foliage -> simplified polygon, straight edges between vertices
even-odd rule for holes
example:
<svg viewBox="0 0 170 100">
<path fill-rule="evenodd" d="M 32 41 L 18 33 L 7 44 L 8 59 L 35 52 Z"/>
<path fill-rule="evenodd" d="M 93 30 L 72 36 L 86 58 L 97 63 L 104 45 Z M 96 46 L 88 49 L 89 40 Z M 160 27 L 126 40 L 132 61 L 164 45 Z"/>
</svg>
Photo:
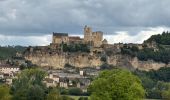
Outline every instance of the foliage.
<svg viewBox="0 0 170 100">
<path fill-rule="evenodd" d="M 170 74 L 170 68 L 168 67 L 163 67 L 158 70 L 152 70 L 148 72 L 141 72 L 143 73 L 148 77 L 154 80 L 159 81 L 170 82 L 170 76 L 169 78 Z M 139 70 L 138 72 L 140 72 Z M 142 75 L 142 77 L 143 77 L 143 76 Z"/>
<path fill-rule="evenodd" d="M 114 69 L 109 71 L 107 70 L 100 73 L 98 78 L 93 81 L 89 88 L 89 90 L 91 93 L 90 99 L 95 100 L 140 100 L 144 97 L 144 93 L 145 93 L 143 88 L 141 84 L 141 82 L 138 77 L 137 77 L 130 72 L 125 70 L 119 69 Z"/>
<path fill-rule="evenodd" d="M 50 90 L 47 96 L 47 100 L 74 100 L 74 99 L 68 96 L 64 95 L 60 95 L 59 89 L 55 88 L 54 88 Z"/>
<path fill-rule="evenodd" d="M 10 88 L 9 87 L 4 85 L 0 85 L 0 100 L 10 100 L 11 99 L 11 95 L 9 94 Z"/>
<path fill-rule="evenodd" d="M 62 100 L 62 98 L 59 92 L 55 89 L 54 89 L 50 91 L 47 96 L 47 100 Z"/>
<path fill-rule="evenodd" d="M 145 88 L 146 92 L 146 97 L 149 98 L 154 99 L 158 99 L 167 98 L 169 96 L 168 92 L 170 88 L 170 82 L 169 84 L 170 80 L 169 76 L 170 74 L 170 68 L 166 67 L 162 67 L 164 68 L 160 68 L 159 70 L 152 70 L 147 72 L 145 71 L 141 71 L 137 70 L 133 73 L 136 75 L 141 79 L 143 87 Z"/>
<path fill-rule="evenodd" d="M 74 100 L 74 99 L 68 96 L 64 96 L 66 95 L 62 96 L 62 100 Z"/>
<path fill-rule="evenodd" d="M 111 65 L 110 65 L 107 63 L 103 63 L 100 67 L 101 70 L 111 69 L 115 67 Z"/>
<path fill-rule="evenodd" d="M 170 61 L 170 52 L 169 54 L 170 50 L 165 49 L 154 52 L 153 49 L 146 48 L 142 50 L 137 53 L 137 57 L 141 60 L 147 61 L 145 60 L 151 59 L 155 61 L 160 62 L 169 63 Z"/>
<path fill-rule="evenodd" d="M 39 69 L 27 69 L 25 70 L 24 70 L 19 74 L 17 79 L 15 80 L 14 81 L 12 85 L 11 89 L 13 96 L 13 100 L 44 100 L 45 98 L 45 91 L 46 87 L 45 86 L 42 82 L 42 81 L 44 78 L 46 74 L 45 72 Z"/>
<path fill-rule="evenodd" d="M 84 44 L 71 44 L 69 45 L 65 44 L 61 44 L 61 48 L 63 48 L 63 51 L 66 52 L 79 52 L 77 51 L 84 52 L 90 52 L 90 47 L 89 49 L 88 45 Z"/>
<path fill-rule="evenodd" d="M 127 46 L 129 45 L 125 44 L 124 45 L 121 49 L 121 53 L 124 54 L 125 54 L 129 55 L 133 57 L 137 57 L 140 60 L 144 61 L 149 60 L 153 60 L 158 62 L 162 62 L 168 64 L 170 61 L 170 34 L 169 32 L 164 32 L 160 35 L 161 34 L 151 36 L 149 39 L 144 42 L 143 49 L 141 50 L 137 49 L 139 48 L 135 46 Z M 152 43 L 153 41 L 156 42 L 158 51 L 154 51 L 154 49 L 152 48 L 148 48 L 146 44 L 148 43 Z"/>
<path fill-rule="evenodd" d="M 131 56 L 134 57 L 136 56 L 138 59 L 143 61 L 152 60 L 159 62 L 168 63 L 170 62 L 170 52 L 169 54 L 170 50 L 170 49 L 161 49 L 158 51 L 154 51 L 154 49 L 150 48 L 145 48 L 141 50 L 136 50 L 132 48 L 136 48 L 134 47 L 123 47 L 122 49 L 121 47 L 121 52 L 122 54 L 126 54 Z"/>
<path fill-rule="evenodd" d="M 69 94 L 72 95 L 82 95 L 82 90 L 79 88 L 70 88 L 69 90 Z"/>
<path fill-rule="evenodd" d="M 162 92 L 162 98 L 166 100 L 169 100 L 170 98 L 170 87 L 169 89 Z"/>
<path fill-rule="evenodd" d="M 107 62 L 107 56 L 102 56 L 100 59 L 101 61 L 106 62 Z"/>
<path fill-rule="evenodd" d="M 12 56 L 16 56 L 14 55 L 18 52 L 23 52 L 25 49 L 25 47 L 19 46 L 7 46 L 5 47 L 0 47 L 0 59 L 4 60 L 12 57 Z"/>
<path fill-rule="evenodd" d="M 68 95 L 69 93 L 68 89 L 63 88 L 59 88 L 61 94 L 64 95 Z"/>
<path fill-rule="evenodd" d="M 77 100 L 88 100 L 88 97 L 81 97 Z"/>
<path fill-rule="evenodd" d="M 168 32 L 166 32 L 161 33 L 163 34 L 153 35 L 147 40 L 144 42 L 150 42 L 154 41 L 159 44 L 168 45 L 170 45 L 170 32 L 166 31 Z"/>
</svg>

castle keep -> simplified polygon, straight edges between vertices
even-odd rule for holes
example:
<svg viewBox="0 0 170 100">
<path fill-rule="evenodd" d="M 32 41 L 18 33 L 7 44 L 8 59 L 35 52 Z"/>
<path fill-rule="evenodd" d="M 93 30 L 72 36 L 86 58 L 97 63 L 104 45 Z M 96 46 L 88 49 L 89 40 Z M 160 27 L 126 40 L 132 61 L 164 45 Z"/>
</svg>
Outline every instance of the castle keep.
<svg viewBox="0 0 170 100">
<path fill-rule="evenodd" d="M 70 45 L 68 44 L 81 44 L 79 43 L 84 44 L 88 44 L 89 46 L 96 47 L 102 47 L 100 46 L 104 43 L 105 44 L 107 44 L 107 40 L 103 40 L 103 32 L 99 31 L 95 32 L 92 32 L 92 28 L 87 26 L 85 26 L 84 29 L 84 37 L 83 39 L 77 36 L 69 36 L 68 33 L 54 33 L 53 31 L 53 36 L 52 43 L 51 45 L 53 46 L 62 44 L 62 43 Z"/>
</svg>

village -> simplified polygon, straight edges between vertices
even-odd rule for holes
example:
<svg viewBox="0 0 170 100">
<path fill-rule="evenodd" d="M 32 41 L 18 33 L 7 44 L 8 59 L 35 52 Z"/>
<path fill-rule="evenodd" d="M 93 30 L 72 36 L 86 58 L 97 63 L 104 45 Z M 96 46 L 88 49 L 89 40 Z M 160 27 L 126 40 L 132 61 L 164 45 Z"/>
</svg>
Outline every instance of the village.
<svg viewBox="0 0 170 100">
<path fill-rule="evenodd" d="M 15 56 L 10 59 L 5 60 L 0 62 L 0 82 L 8 85 L 12 85 L 13 79 L 17 78 L 18 73 L 20 73 L 23 69 L 30 68 L 39 67 L 46 72 L 47 72 L 47 75 L 43 81 L 46 86 L 49 87 L 58 87 L 67 89 L 72 88 L 77 88 L 81 89 L 84 93 L 86 93 L 88 87 L 91 83 L 94 78 L 98 76 L 99 72 L 103 69 L 102 64 L 104 67 L 108 67 L 108 65 L 106 65 L 106 59 L 108 59 L 104 57 L 102 58 L 101 56 L 106 54 L 108 50 L 113 51 L 116 53 L 121 53 L 121 47 L 125 46 L 123 45 L 125 44 L 120 43 L 116 44 L 108 44 L 107 40 L 103 38 L 103 32 L 99 31 L 93 33 L 91 28 L 85 25 L 84 30 L 84 37 L 83 39 L 79 37 L 75 36 L 70 36 L 69 37 L 67 33 L 55 33 L 53 32 L 52 42 L 49 46 L 33 47 L 28 47 L 24 53 L 25 54 L 22 54 L 18 52 Z M 95 65 L 96 66 L 87 66 L 86 64 L 90 63 L 88 60 L 85 65 L 85 67 L 79 67 L 82 63 L 78 64 L 75 66 L 71 65 L 69 60 L 62 59 L 57 62 L 57 61 L 51 65 L 50 65 L 41 60 L 39 65 L 36 63 L 30 59 L 29 60 L 30 55 L 39 55 L 37 56 L 40 60 L 42 56 L 48 56 L 49 58 L 53 56 L 57 58 L 57 55 L 61 55 L 58 59 L 68 56 L 73 55 L 73 58 L 70 58 L 70 60 L 73 60 L 75 55 L 75 58 L 80 52 L 81 56 L 86 56 L 90 55 L 90 57 L 94 55 L 96 55 L 100 57 L 100 58 L 99 61 L 94 61 Z M 66 51 L 68 50 L 64 48 L 65 45 L 69 46 L 70 45 L 81 44 L 82 47 L 72 53 L 68 53 L 73 51 Z M 143 44 L 127 44 L 126 46 L 133 47 L 131 46 L 136 46 L 140 49 L 144 48 L 143 47 Z M 154 44 L 150 45 L 150 46 L 154 47 Z M 93 59 L 93 58 L 88 57 L 88 59 Z M 80 60 L 81 62 L 81 58 L 77 58 Z"/>
<path fill-rule="evenodd" d="M 100 69 L 99 67 L 95 68 L 85 67 L 87 68 L 76 68 L 73 66 L 71 66 L 68 64 L 67 63 L 63 69 L 59 69 L 41 68 L 48 73 L 47 74 L 47 75 L 43 81 L 46 85 L 48 87 L 58 87 L 67 89 L 70 88 L 74 87 L 79 88 L 84 92 L 87 92 L 87 89 L 89 85 L 90 85 L 93 78 L 98 76 Z M 0 63 L 0 82 L 9 85 L 11 85 L 13 81 L 13 79 L 17 78 L 17 76 L 22 70 L 26 68 L 30 68 L 37 67 L 37 65 L 36 64 L 32 64 L 32 62 L 25 59 L 21 53 L 16 53 L 15 57 L 10 58 L 12 59 L 2 60 Z M 53 40 L 51 44 L 50 45 L 51 48 L 56 49 L 56 51 L 60 49 L 61 51 L 60 44 L 64 43 L 71 44 L 79 44 L 84 42 L 80 37 L 69 37 L 68 34 L 60 33 L 53 33 Z M 103 43 L 106 44 L 107 44 L 107 40 L 105 38 L 103 41 L 103 33 L 101 32 L 92 32 L 90 27 L 85 26 L 84 31 L 85 32 L 85 43 L 91 45 L 89 46 L 100 47 Z"/>
</svg>

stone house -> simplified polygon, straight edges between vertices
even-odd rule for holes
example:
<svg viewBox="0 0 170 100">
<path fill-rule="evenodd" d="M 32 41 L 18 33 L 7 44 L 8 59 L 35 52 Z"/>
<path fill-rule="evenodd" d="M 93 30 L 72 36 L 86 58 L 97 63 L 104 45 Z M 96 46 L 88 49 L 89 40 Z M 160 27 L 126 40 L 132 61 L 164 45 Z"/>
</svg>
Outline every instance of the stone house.
<svg viewBox="0 0 170 100">
<path fill-rule="evenodd" d="M 64 77 L 66 78 L 60 78 L 59 87 L 62 87 L 67 89 L 68 88 L 68 84 L 69 82 L 68 78 Z"/>
<path fill-rule="evenodd" d="M 0 64 L 0 72 L 3 73 L 8 73 L 6 74 L 14 73 L 18 73 L 20 70 L 20 68 L 15 66 L 13 66 L 6 64 Z"/>
<path fill-rule="evenodd" d="M 45 78 L 43 81 L 46 85 L 48 87 L 56 87 L 57 85 L 57 84 L 54 80 L 49 78 Z"/>
</svg>

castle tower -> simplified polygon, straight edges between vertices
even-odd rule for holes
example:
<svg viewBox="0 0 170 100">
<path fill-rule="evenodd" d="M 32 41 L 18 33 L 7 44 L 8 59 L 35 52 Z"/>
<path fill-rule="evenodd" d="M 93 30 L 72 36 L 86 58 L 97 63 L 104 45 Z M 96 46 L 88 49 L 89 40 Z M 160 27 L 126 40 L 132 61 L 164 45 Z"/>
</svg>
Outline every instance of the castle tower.
<svg viewBox="0 0 170 100">
<path fill-rule="evenodd" d="M 84 28 L 84 42 L 86 43 L 90 43 L 88 42 L 92 41 L 92 29 L 86 25 Z"/>
<path fill-rule="evenodd" d="M 100 47 L 102 45 L 103 37 L 103 32 L 99 31 L 95 32 L 93 32 L 92 35 L 93 46 L 96 47 Z"/>
</svg>

